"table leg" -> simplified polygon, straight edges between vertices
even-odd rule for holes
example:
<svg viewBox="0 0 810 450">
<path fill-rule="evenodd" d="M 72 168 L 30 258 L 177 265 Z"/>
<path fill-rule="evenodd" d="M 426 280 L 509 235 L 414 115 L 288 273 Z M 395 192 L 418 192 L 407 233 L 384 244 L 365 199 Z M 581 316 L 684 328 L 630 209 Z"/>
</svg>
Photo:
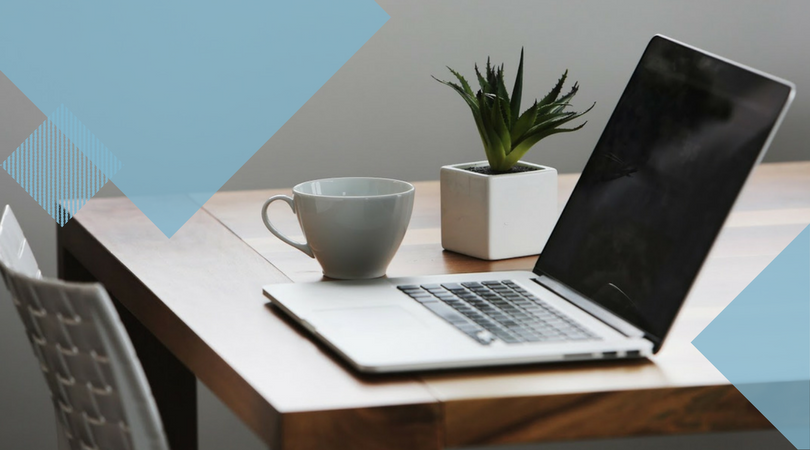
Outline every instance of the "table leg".
<svg viewBox="0 0 810 450">
<path fill-rule="evenodd" d="M 113 297 L 113 302 L 129 335 L 148 380 L 160 414 L 169 445 L 174 450 L 196 450 L 198 446 L 197 413 L 196 376 L 183 364 L 125 307 Z M 60 246 L 58 250 L 58 269 L 59 277 L 67 281 L 97 281 L 89 271 L 72 255 Z"/>
</svg>

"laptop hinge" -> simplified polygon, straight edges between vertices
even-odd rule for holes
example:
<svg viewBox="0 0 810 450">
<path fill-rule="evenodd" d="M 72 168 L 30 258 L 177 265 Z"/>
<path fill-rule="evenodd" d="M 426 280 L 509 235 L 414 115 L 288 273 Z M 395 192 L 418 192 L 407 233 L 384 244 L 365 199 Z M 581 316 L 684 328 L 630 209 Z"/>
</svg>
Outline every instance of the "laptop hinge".
<svg viewBox="0 0 810 450">
<path fill-rule="evenodd" d="M 540 275 L 532 280 L 563 298 L 622 334 L 628 337 L 635 338 L 645 338 L 649 339 L 645 332 L 604 308 L 559 282 L 545 275 Z"/>
</svg>

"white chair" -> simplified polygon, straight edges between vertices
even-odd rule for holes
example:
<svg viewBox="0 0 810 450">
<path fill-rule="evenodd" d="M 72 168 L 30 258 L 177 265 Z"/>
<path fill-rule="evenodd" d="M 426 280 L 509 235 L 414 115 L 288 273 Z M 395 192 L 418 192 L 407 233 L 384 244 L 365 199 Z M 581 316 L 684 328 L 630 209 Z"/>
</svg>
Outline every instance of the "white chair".
<svg viewBox="0 0 810 450">
<path fill-rule="evenodd" d="M 60 448 L 75 450 L 169 450 L 161 420 L 147 380 L 127 334 L 104 287 L 97 283 L 69 283 L 42 277 L 31 249 L 10 207 L 6 205 L 0 224 L 0 274 L 9 290 L 50 390 L 57 418 Z"/>
</svg>

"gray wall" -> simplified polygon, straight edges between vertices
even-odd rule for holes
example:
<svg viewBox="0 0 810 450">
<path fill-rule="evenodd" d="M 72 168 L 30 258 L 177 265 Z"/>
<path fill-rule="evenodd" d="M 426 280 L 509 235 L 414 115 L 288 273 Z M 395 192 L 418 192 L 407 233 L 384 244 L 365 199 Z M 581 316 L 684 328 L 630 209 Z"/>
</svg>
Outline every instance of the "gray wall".
<svg viewBox="0 0 810 450">
<path fill-rule="evenodd" d="M 579 133 L 551 137 L 534 148 L 526 159 L 568 172 L 581 170 L 646 43 L 653 34 L 661 33 L 794 81 L 800 92 L 766 159 L 776 161 L 809 159 L 810 97 L 803 92 L 810 82 L 806 53 L 810 40 L 805 21 L 810 15 L 810 1 L 757 2 L 736 0 L 720 1 L 549 1 L 419 0 L 409 1 L 379 0 L 392 19 L 225 185 L 225 189 L 285 187 L 304 180 L 327 176 L 370 175 L 415 180 L 437 179 L 440 165 L 483 159 L 483 153 L 468 109 L 454 93 L 429 78 L 431 74 L 447 78 L 446 64 L 471 77 L 473 61 L 483 62 L 489 54 L 497 62 L 506 62 L 508 75 L 515 71 L 521 45 L 526 47 L 524 101 L 544 94 L 566 67 L 582 87 L 576 103 L 582 107 L 596 100 L 597 106 L 588 116 L 589 124 Z M 0 290 L 0 447 L 6 449 L 54 449 L 54 425 L 47 393 L 6 291 Z M 791 448 L 777 432 L 756 432 L 682 438 L 652 439 L 539 446 L 544 449 L 637 448 Z M 0 173 L 0 204 L 10 204 L 21 220 L 46 275 L 55 275 L 55 223 L 8 175 Z M 261 448 L 260 442 L 203 387 L 199 387 L 202 449 L 235 448 Z M 4 76 L 0 76 L 0 161 L 6 158 L 45 117 Z M 106 186 L 99 195 L 119 195 L 114 185 Z"/>
<path fill-rule="evenodd" d="M 447 65 L 474 79 L 473 62 L 485 63 L 487 56 L 506 65 L 507 85 L 511 86 L 521 46 L 525 46 L 524 105 L 548 92 L 564 69 L 582 85 L 574 106 L 585 107 L 596 101 L 596 108 L 586 116 L 589 123 L 578 133 L 554 135 L 531 149 L 526 160 L 555 167 L 562 172 L 580 171 L 592 150 L 646 44 L 654 34 L 661 33 L 793 81 L 800 92 L 770 151 L 767 160 L 810 159 L 810 150 L 804 144 L 810 137 L 810 98 L 801 88 L 810 85 L 807 51 L 810 40 L 806 19 L 810 16 L 810 3 L 799 1 L 762 2 L 733 0 L 729 1 L 516 1 L 487 2 L 482 0 L 404 1 L 379 1 L 392 19 L 226 184 L 226 188 L 283 187 L 320 176 L 371 175 L 417 180 L 437 179 L 440 165 L 485 159 L 469 109 L 455 93 L 430 78 L 430 74 L 448 80 Z"/>
</svg>

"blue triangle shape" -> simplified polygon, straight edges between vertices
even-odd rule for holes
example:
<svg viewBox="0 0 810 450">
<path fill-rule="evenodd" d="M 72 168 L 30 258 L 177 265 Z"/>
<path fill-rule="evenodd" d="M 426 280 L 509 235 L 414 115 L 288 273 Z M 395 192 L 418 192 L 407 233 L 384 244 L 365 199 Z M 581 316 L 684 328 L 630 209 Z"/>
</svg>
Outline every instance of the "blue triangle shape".
<svg viewBox="0 0 810 450">
<path fill-rule="evenodd" d="M 810 449 L 810 227 L 807 227 L 731 303 L 693 340 L 693 344 L 777 429 L 798 449 Z"/>
<path fill-rule="evenodd" d="M 43 0 L 39 2 L 3 2 L 0 24 L 0 69 L 42 112 L 49 113 L 64 104 L 73 114 L 55 119 L 69 139 L 89 139 L 96 147 L 101 142 L 121 161 L 121 170 L 115 174 L 114 184 L 137 205 L 168 238 L 199 210 L 199 193 L 214 193 L 267 142 L 269 138 L 341 68 L 390 17 L 374 0 L 256 0 L 244 2 L 201 2 L 194 0 L 177 0 L 170 2 L 107 2 L 79 7 L 59 0 Z M 269 165 L 266 169 L 269 177 L 284 171 L 285 167 Z"/>
</svg>

